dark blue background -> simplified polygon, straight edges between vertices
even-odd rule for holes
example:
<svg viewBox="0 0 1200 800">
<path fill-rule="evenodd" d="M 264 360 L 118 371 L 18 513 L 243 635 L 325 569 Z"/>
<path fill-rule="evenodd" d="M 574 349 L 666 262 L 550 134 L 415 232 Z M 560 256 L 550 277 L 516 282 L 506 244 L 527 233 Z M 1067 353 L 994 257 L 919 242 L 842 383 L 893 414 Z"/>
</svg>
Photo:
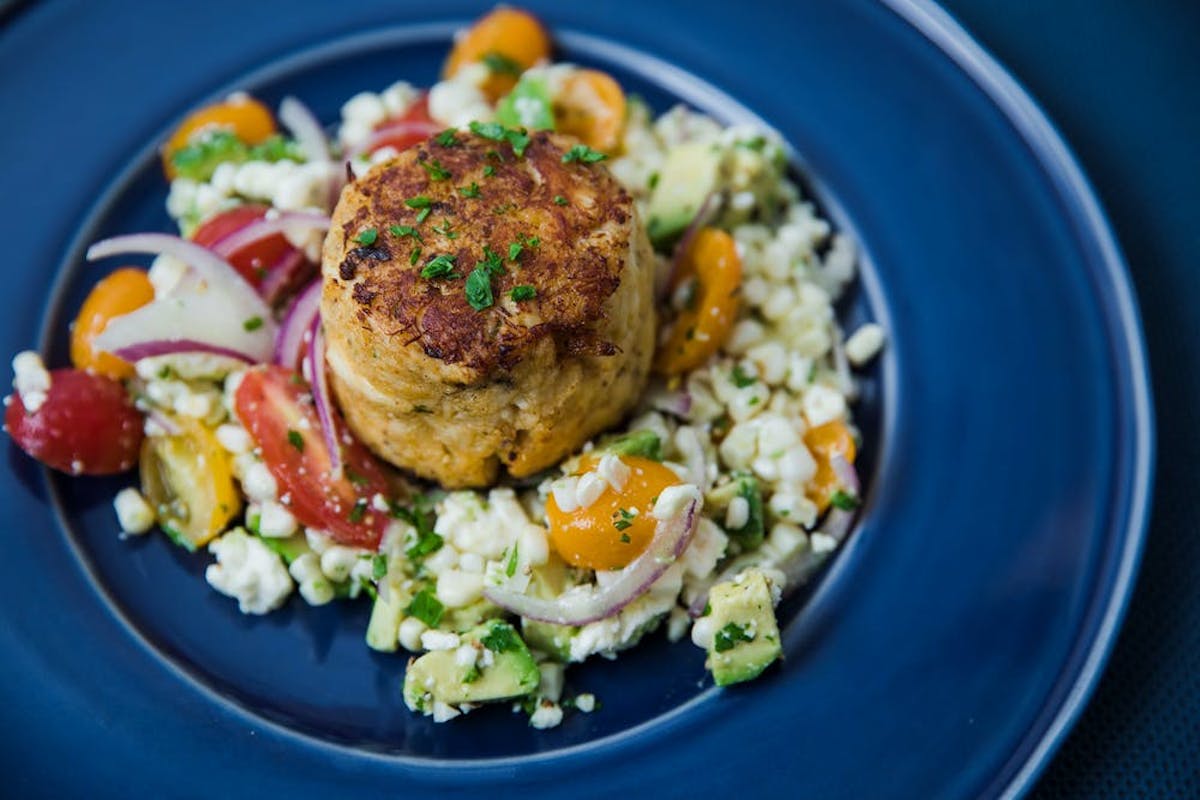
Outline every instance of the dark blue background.
<svg viewBox="0 0 1200 800">
<path fill-rule="evenodd" d="M 1195 429 L 1200 380 L 1200 124 L 1200 3 L 1115 0 L 940 0 L 1027 89 L 1062 132 L 1090 178 L 1120 239 L 1140 300 L 1150 356 L 1159 433 L 1157 479 L 1151 528 L 1137 589 L 1106 673 L 1087 711 L 1039 783 L 1035 798 L 1200 797 L 1200 537 L 1199 437 Z"/>
</svg>

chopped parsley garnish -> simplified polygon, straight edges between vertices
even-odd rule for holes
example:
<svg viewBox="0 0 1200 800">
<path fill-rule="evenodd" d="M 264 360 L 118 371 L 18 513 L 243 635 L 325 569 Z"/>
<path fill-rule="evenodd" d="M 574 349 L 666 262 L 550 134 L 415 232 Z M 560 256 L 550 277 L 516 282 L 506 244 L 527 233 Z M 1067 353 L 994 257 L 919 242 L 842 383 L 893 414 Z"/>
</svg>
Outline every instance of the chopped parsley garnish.
<svg viewBox="0 0 1200 800">
<path fill-rule="evenodd" d="M 520 64 L 511 58 L 495 51 L 492 51 L 485 54 L 481 60 L 492 74 L 518 76 L 524 71 Z"/>
<path fill-rule="evenodd" d="M 536 236 L 526 236 L 523 242 L 527 247 L 532 248 L 536 248 L 540 246 L 540 238 Z"/>
<path fill-rule="evenodd" d="M 417 593 L 406 609 L 405 613 L 422 621 L 430 628 L 436 628 L 440 622 L 445 610 L 443 605 L 427 586 Z"/>
<path fill-rule="evenodd" d="M 355 503 L 348 515 L 348 518 L 351 523 L 358 523 L 362 521 L 365 515 L 367 508 L 367 500 L 364 498 L 359 498 Z"/>
<path fill-rule="evenodd" d="M 613 524 L 614 528 L 619 531 L 623 531 L 631 527 L 636 516 L 636 513 L 624 508 L 622 508 L 613 514 L 614 519 Z M 622 537 L 623 542 L 628 537 Z"/>
<path fill-rule="evenodd" d="M 760 135 L 752 138 L 748 140 L 744 140 L 736 142 L 736 146 L 756 152 L 762 152 L 767 144 L 766 138 Z"/>
<path fill-rule="evenodd" d="M 623 543 L 629 543 L 632 541 L 630 536 L 626 533 L 622 533 L 620 540 Z"/>
<path fill-rule="evenodd" d="M 412 237 L 419 242 L 424 242 L 419 232 L 415 227 L 406 225 L 391 225 L 389 230 L 395 237 L 403 237 L 408 236 Z"/>
<path fill-rule="evenodd" d="M 439 181 L 446 180 L 452 177 L 451 173 L 442 166 L 439 160 L 435 159 L 431 161 L 421 161 L 419 162 L 423 169 L 428 173 L 429 177 L 432 181 Z"/>
<path fill-rule="evenodd" d="M 248 332 L 254 331 L 262 327 L 264 323 L 261 316 L 255 316 L 243 321 L 243 329 Z"/>
<path fill-rule="evenodd" d="M 567 199 L 562 195 L 555 195 L 553 199 L 554 203 L 560 206 L 566 206 L 568 203 Z"/>
<path fill-rule="evenodd" d="M 368 228 L 360 232 L 355 239 L 355 241 L 364 246 L 371 246 L 376 242 L 378 235 L 377 229 L 372 227 L 373 228 Z"/>
<path fill-rule="evenodd" d="M 476 682 L 482 676 L 482 672 L 477 665 L 472 664 L 463 675 L 462 681 L 464 684 Z"/>
<path fill-rule="evenodd" d="M 658 172 L 652 172 L 647 181 L 647 186 L 649 190 L 654 190 L 658 184 L 660 179 L 660 176 Z"/>
<path fill-rule="evenodd" d="M 458 233 L 453 230 L 453 226 L 449 219 L 444 219 L 440 227 L 438 226 L 434 226 L 433 231 L 451 240 L 458 238 Z"/>
<path fill-rule="evenodd" d="M 276 135 L 257 145 L 248 145 L 231 132 L 224 130 L 215 130 L 177 151 L 171 157 L 171 162 L 179 176 L 200 182 L 208 181 L 220 163 L 243 163 L 249 161 L 260 161 L 275 162 L 283 160 L 302 162 L 306 160 L 293 140 Z"/>
<path fill-rule="evenodd" d="M 386 555 L 380 553 L 373 555 L 372 562 L 372 575 L 377 580 L 384 578 L 388 572 L 388 560 Z"/>
<path fill-rule="evenodd" d="M 505 270 L 501 256 L 490 248 L 486 244 L 483 249 L 484 251 L 484 260 L 477 263 L 477 267 L 481 267 L 487 270 L 490 275 L 498 275 L 503 274 Z"/>
<path fill-rule="evenodd" d="M 513 301 L 518 302 L 526 301 L 535 298 L 537 294 L 536 287 L 529 285 L 519 285 L 513 287 L 510 291 L 510 296 Z"/>
<path fill-rule="evenodd" d="M 440 549 L 444 543 L 443 537 L 434 532 L 434 520 L 432 511 L 422 497 L 418 498 L 411 509 L 392 503 L 391 516 L 409 523 L 413 529 L 413 536 L 405 551 L 406 556 L 412 561 L 417 562 Z"/>
<path fill-rule="evenodd" d="M 478 198 L 480 195 L 480 189 L 477 182 L 473 182 L 468 186 L 458 188 L 458 192 L 464 197 L 469 198 Z"/>
<path fill-rule="evenodd" d="M 858 497 L 839 488 L 833 492 L 830 498 L 830 503 L 835 507 L 842 510 L 848 511 L 856 509 L 859 505 L 860 501 Z"/>
<path fill-rule="evenodd" d="M 456 258 L 454 255 L 442 254 L 431 258 L 422 269 L 420 274 L 422 278 L 430 280 L 437 279 L 450 279 L 459 277 L 454 271 L 454 263 Z"/>
<path fill-rule="evenodd" d="M 523 244 L 519 242 L 514 242 L 509 245 L 508 252 L 508 260 L 513 261 L 517 261 L 523 249 Z"/>
<path fill-rule="evenodd" d="M 483 171 L 483 177 L 490 177 L 494 175 L 496 171 L 492 165 L 489 164 L 484 166 Z"/>
<path fill-rule="evenodd" d="M 368 479 L 354 471 L 350 466 L 344 466 L 344 474 L 348 481 L 357 486 L 364 486 L 369 483 Z"/>
<path fill-rule="evenodd" d="M 416 209 L 427 208 L 431 207 L 432 201 L 428 196 L 423 195 L 420 195 L 404 200 L 406 206 Z"/>
<path fill-rule="evenodd" d="M 493 305 L 494 301 L 491 283 L 491 273 L 485 266 L 477 266 L 467 277 L 465 288 L 465 292 L 468 303 L 475 311 L 481 311 Z"/>
<path fill-rule="evenodd" d="M 489 650 L 496 653 L 501 653 L 518 649 L 520 640 L 512 626 L 502 623 L 493 625 L 489 632 L 480 638 L 480 642 Z"/>
<path fill-rule="evenodd" d="M 526 149 L 530 142 L 530 138 L 524 130 L 510 129 L 496 122 L 489 122 L 483 123 L 474 120 L 469 126 L 472 133 L 489 140 L 509 143 L 517 157 L 523 157 Z"/>
<path fill-rule="evenodd" d="M 743 370 L 740 364 L 734 366 L 730 378 L 732 383 L 738 388 L 745 388 L 757 383 L 757 377 L 747 373 Z"/>
<path fill-rule="evenodd" d="M 515 575 L 518 564 L 518 546 L 515 542 L 507 557 L 505 567 L 505 575 L 510 578 Z"/>
<path fill-rule="evenodd" d="M 562 156 L 562 163 L 578 162 L 588 164 L 596 163 L 608 159 L 607 155 L 591 148 L 583 144 L 576 144 Z"/>
<path fill-rule="evenodd" d="M 417 246 L 410 252 L 410 256 L 409 258 L 410 264 L 415 266 L 419 259 L 422 251 L 422 247 Z"/>
<path fill-rule="evenodd" d="M 420 210 L 416 217 L 417 223 L 423 223 L 427 219 L 430 214 L 432 210 L 431 208 L 425 208 Z"/>
<path fill-rule="evenodd" d="M 748 633 L 747 626 L 731 622 L 716 632 L 713 642 L 713 650 L 718 653 L 727 651 L 735 647 L 738 642 L 751 642 L 754 638 L 753 634 Z"/>
<path fill-rule="evenodd" d="M 303 437 L 300 432 L 292 429 L 287 430 L 287 440 L 292 446 L 300 452 L 304 452 L 305 442 Z"/>
<path fill-rule="evenodd" d="M 438 145 L 444 147 L 451 147 L 461 144 L 455 137 L 458 129 L 451 127 L 442 131 L 436 136 L 435 140 Z"/>
</svg>

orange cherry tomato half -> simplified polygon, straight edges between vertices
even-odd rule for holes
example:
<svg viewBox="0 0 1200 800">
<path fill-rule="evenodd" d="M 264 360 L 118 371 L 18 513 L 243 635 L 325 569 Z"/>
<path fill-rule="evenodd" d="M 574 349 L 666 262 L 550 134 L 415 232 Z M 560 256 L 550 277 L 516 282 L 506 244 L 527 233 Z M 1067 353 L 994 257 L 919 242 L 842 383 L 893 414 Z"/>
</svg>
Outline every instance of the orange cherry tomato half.
<svg viewBox="0 0 1200 800">
<path fill-rule="evenodd" d="M 856 447 L 852 434 L 844 422 L 836 420 L 807 430 L 803 438 L 817 465 L 816 473 L 809 483 L 807 489 L 808 496 L 822 512 L 828 507 L 835 492 L 843 488 L 831 463 L 832 455 L 839 453 L 850 463 L 854 463 L 856 456 Z"/>
<path fill-rule="evenodd" d="M 275 133 L 277 129 L 272 114 L 265 105 L 245 95 L 238 95 L 219 103 L 199 109 L 191 114 L 178 126 L 162 149 L 163 166 L 168 179 L 173 179 L 176 175 L 172 159 L 174 154 L 189 144 L 194 136 L 203 130 L 217 128 L 229 130 L 246 144 L 259 144 Z"/>
<path fill-rule="evenodd" d="M 554 114 L 557 131 L 576 136 L 585 144 L 600 151 L 611 153 L 619 149 L 626 115 L 626 101 L 624 93 L 620 86 L 611 76 L 596 70 L 581 70 L 568 77 L 554 103 Z"/>
<path fill-rule="evenodd" d="M 655 501 L 664 488 L 682 483 L 680 478 L 670 469 L 657 462 L 640 457 L 622 456 L 621 460 L 630 470 L 630 477 L 619 494 L 610 487 L 591 506 L 563 513 L 552 495 L 546 505 L 550 545 L 567 563 L 577 567 L 600 570 L 613 570 L 625 567 L 646 549 L 655 534 L 656 520 L 650 515 Z M 581 462 L 580 473 L 595 468 L 599 458 L 591 456 Z"/>
<path fill-rule="evenodd" d="M 694 282 L 691 298 L 686 307 L 679 312 L 671 327 L 667 340 L 660 346 L 655 363 L 656 370 L 667 375 L 683 373 L 701 365 L 720 348 L 730 334 L 738 311 L 742 269 L 734 240 L 728 233 L 715 228 L 705 227 L 698 231 L 681 259 L 672 283 L 673 292 L 688 282 Z"/>
<path fill-rule="evenodd" d="M 465 65 L 485 61 L 490 56 L 495 55 L 513 63 L 522 71 L 549 57 L 551 46 L 549 34 L 539 20 L 528 12 L 502 6 L 483 16 L 457 38 L 443 68 L 443 77 L 452 77 Z M 493 102 L 510 91 L 516 83 L 518 75 L 494 70 L 482 87 L 484 94 Z"/>
<path fill-rule="evenodd" d="M 109 353 L 96 350 L 93 341 L 107 326 L 111 319 L 131 312 L 151 302 L 154 298 L 154 289 L 145 270 L 133 267 L 124 267 L 115 271 L 96 284 L 85 300 L 71 328 L 70 358 L 75 367 L 115 379 L 129 378 L 135 373 L 133 365 Z"/>
</svg>

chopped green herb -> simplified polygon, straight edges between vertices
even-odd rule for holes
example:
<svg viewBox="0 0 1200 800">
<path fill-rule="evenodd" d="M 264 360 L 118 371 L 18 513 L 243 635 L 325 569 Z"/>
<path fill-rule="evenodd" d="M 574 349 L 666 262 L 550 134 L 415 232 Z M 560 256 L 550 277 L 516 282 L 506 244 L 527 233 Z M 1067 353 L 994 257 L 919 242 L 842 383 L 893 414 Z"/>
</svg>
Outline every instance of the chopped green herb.
<svg viewBox="0 0 1200 800">
<path fill-rule="evenodd" d="M 430 414 L 434 412 L 429 407 L 422 404 L 414 405 L 412 410 L 414 413 L 425 414 Z"/>
<path fill-rule="evenodd" d="M 628 533 L 621 533 L 621 544 L 628 544 L 634 540 L 630 539 Z"/>
<path fill-rule="evenodd" d="M 416 217 L 416 223 L 423 223 L 427 219 L 430 214 L 432 210 L 431 208 L 425 208 L 420 210 Z"/>
<path fill-rule="evenodd" d="M 562 156 L 562 163 L 578 162 L 588 164 L 596 163 L 608 159 L 607 155 L 591 148 L 583 144 L 576 144 Z"/>
<path fill-rule="evenodd" d="M 358 523 L 362 521 L 365 515 L 367 508 L 367 500 L 364 498 L 359 498 L 355 503 L 348 515 L 349 522 Z"/>
<path fill-rule="evenodd" d="M 481 677 L 482 673 L 478 666 L 474 664 L 472 664 L 463 675 L 462 681 L 464 684 L 476 682 Z"/>
<path fill-rule="evenodd" d="M 303 452 L 305 447 L 305 442 L 303 436 L 297 431 L 290 428 L 287 432 L 287 440 L 292 446 L 300 452 Z"/>
<path fill-rule="evenodd" d="M 540 245 L 540 237 L 534 236 L 527 236 L 524 240 L 525 245 L 530 248 L 538 248 Z"/>
<path fill-rule="evenodd" d="M 491 273 L 486 267 L 478 266 L 467 277 L 465 288 L 467 300 L 471 307 L 477 311 L 481 311 L 493 305 L 494 301 L 491 283 Z"/>
<path fill-rule="evenodd" d="M 489 650 L 496 653 L 501 653 L 520 648 L 519 638 L 511 625 L 505 624 L 493 624 L 491 630 L 480 638 L 480 642 Z"/>
<path fill-rule="evenodd" d="M 736 146 L 756 152 L 762 152 L 767 144 L 766 138 L 760 135 L 751 139 L 736 142 Z"/>
<path fill-rule="evenodd" d="M 357 486 L 366 486 L 369 482 L 365 476 L 360 475 L 349 466 L 344 466 L 344 475 L 351 483 Z"/>
<path fill-rule="evenodd" d="M 273 136 L 258 145 L 249 146 L 230 131 L 218 129 L 210 132 L 177 151 L 171 156 L 171 161 L 178 175 L 199 182 L 208 181 L 220 163 L 243 163 L 250 160 L 274 162 L 285 160 L 300 162 L 306 160 L 294 141 L 280 136 Z"/>
<path fill-rule="evenodd" d="M 439 160 L 435 159 L 431 161 L 418 161 L 424 170 L 428 173 L 429 177 L 432 181 L 439 181 L 446 180 L 452 177 L 451 173 L 442 166 Z"/>
<path fill-rule="evenodd" d="M 444 147 L 451 147 L 461 144 L 455 137 L 458 129 L 451 127 L 442 131 L 436 136 L 435 140 L 438 145 Z"/>
<path fill-rule="evenodd" d="M 419 242 L 424 242 L 418 230 L 414 226 L 400 225 L 393 225 L 388 229 L 395 237 L 403 237 L 408 236 L 413 238 Z"/>
<path fill-rule="evenodd" d="M 530 285 L 519 285 L 513 287 L 510 291 L 510 296 L 513 301 L 518 302 L 526 301 L 532 299 L 537 296 L 537 291 L 535 287 Z"/>
<path fill-rule="evenodd" d="M 434 226 L 433 231 L 451 240 L 458 238 L 458 233 L 453 230 L 453 226 L 449 219 L 444 219 L 441 226 Z"/>
<path fill-rule="evenodd" d="M 660 177 L 658 171 L 651 173 L 647 181 L 648 189 L 653 190 L 657 187 Z"/>
<path fill-rule="evenodd" d="M 440 549 L 444 543 L 443 537 L 434 532 L 434 519 L 432 511 L 422 497 L 418 498 L 411 509 L 392 503 L 391 515 L 410 524 L 413 529 L 413 536 L 405 551 L 406 555 L 411 561 L 418 562 L 428 555 Z"/>
<path fill-rule="evenodd" d="M 451 279 L 459 277 L 454 271 L 454 263 L 456 259 L 455 255 L 441 254 L 430 259 L 422 269 L 420 274 L 422 278 L 430 280 L 437 279 Z"/>
<path fill-rule="evenodd" d="M 731 622 L 716 632 L 713 642 L 713 650 L 719 653 L 732 649 L 739 642 L 751 642 L 754 638 L 753 634 L 748 633 L 747 626 Z"/>
<path fill-rule="evenodd" d="M 737 388 L 745 388 L 754 384 L 757 382 L 757 377 L 745 372 L 740 364 L 734 366 L 731 375 L 731 380 Z"/>
<path fill-rule="evenodd" d="M 264 323 L 261 316 L 256 316 L 248 319 L 243 322 L 243 329 L 248 332 L 254 331 L 262 327 Z"/>
<path fill-rule="evenodd" d="M 477 263 L 477 267 L 481 267 L 487 270 L 490 275 L 498 275 L 503 274 L 505 270 L 501 256 L 491 249 L 489 246 L 485 245 L 483 249 L 484 251 L 484 260 Z"/>
<path fill-rule="evenodd" d="M 440 622 L 445 610 L 443 605 L 427 586 L 418 592 L 408 606 L 405 613 L 422 621 L 430 628 L 436 628 Z"/>
<path fill-rule="evenodd" d="M 489 140 L 509 143 L 517 157 L 522 157 L 531 139 L 524 130 L 510 129 L 496 122 L 482 122 L 472 121 L 469 126 L 472 133 Z"/>
<path fill-rule="evenodd" d="M 484 166 L 483 171 L 483 177 L 490 177 L 494 175 L 496 171 L 492 165 L 489 164 Z"/>
<path fill-rule="evenodd" d="M 405 205 L 411 208 L 417 209 L 424 208 L 428 208 L 433 204 L 429 196 L 419 195 L 405 200 Z"/>
<path fill-rule="evenodd" d="M 473 182 L 468 186 L 458 188 L 458 192 L 464 197 L 469 198 L 478 198 L 480 195 L 480 189 L 477 182 Z"/>
<path fill-rule="evenodd" d="M 560 206 L 566 206 L 568 203 L 567 199 L 561 195 L 555 195 L 553 199 L 554 203 Z"/>
<path fill-rule="evenodd" d="M 830 504 L 839 509 L 848 511 L 856 509 L 860 505 L 860 501 L 858 497 L 841 489 L 834 491 L 830 498 Z"/>
<path fill-rule="evenodd" d="M 422 247 L 417 246 L 410 252 L 410 256 L 409 258 L 410 264 L 415 266 L 419 259 L 422 251 Z"/>
<path fill-rule="evenodd" d="M 623 531 L 631 527 L 636 516 L 636 512 L 632 512 L 624 508 L 622 508 L 613 514 L 614 519 L 613 524 L 614 528 L 619 531 Z"/>
<path fill-rule="evenodd" d="M 508 252 L 508 260 L 513 261 L 517 261 L 523 249 L 523 245 L 519 242 L 514 242 L 509 245 Z"/>
<path fill-rule="evenodd" d="M 373 555 L 372 562 L 372 575 L 377 580 L 384 578 L 388 572 L 388 560 L 386 555 L 380 553 Z"/>
<path fill-rule="evenodd" d="M 492 51 L 485 54 L 481 60 L 492 74 L 518 76 L 523 72 L 522 66 L 514 60 L 496 51 Z"/>
<path fill-rule="evenodd" d="M 361 231 L 356 238 L 355 241 L 365 246 L 373 245 L 377 239 L 378 233 L 377 229 L 372 227 Z"/>
<path fill-rule="evenodd" d="M 518 564 L 518 546 L 515 542 L 512 548 L 508 555 L 505 566 L 505 575 L 510 578 L 515 575 Z"/>
</svg>

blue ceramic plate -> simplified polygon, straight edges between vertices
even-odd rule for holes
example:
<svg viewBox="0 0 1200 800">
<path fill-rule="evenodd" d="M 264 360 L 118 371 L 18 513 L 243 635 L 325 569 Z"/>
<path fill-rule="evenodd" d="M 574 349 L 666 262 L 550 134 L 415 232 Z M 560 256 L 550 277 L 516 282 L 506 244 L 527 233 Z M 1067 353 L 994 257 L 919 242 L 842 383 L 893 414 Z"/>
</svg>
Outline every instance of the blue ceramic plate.
<svg viewBox="0 0 1200 800">
<path fill-rule="evenodd" d="M 120 543 L 108 498 L 126 481 L 74 481 L 46 474 L 11 448 L 0 503 L 8 539 L 0 568 L 0 661 L 5 775 L 25 795 L 127 796 L 132 784 L 154 796 L 255 794 L 270 790 L 310 798 L 427 791 L 450 797 L 499 788 L 565 796 L 612 796 L 653 786 L 669 796 L 739 792 L 819 797 L 974 797 L 1018 793 L 1028 786 L 1078 713 L 1098 675 L 1124 606 L 1139 552 L 1151 474 L 1152 425 L 1141 333 L 1127 275 L 1093 196 L 1061 141 L 1021 89 L 937 8 L 913 0 L 790 3 L 785 11 L 694 0 L 684 13 L 664 2 L 565 8 L 533 1 L 558 35 L 563 57 L 606 69 L 661 110 L 680 99 L 728 120 L 761 119 L 783 132 L 825 212 L 863 244 L 862 280 L 841 310 L 849 325 L 873 317 L 892 332 L 887 351 L 868 377 L 861 416 L 872 449 L 863 457 L 870 489 L 861 527 L 815 588 L 784 605 L 786 663 L 754 684 L 719 693 L 706 681 L 698 649 L 657 640 L 617 661 L 583 666 L 572 681 L 603 698 L 603 710 L 540 733 L 499 707 L 441 727 L 407 713 L 398 694 L 403 660 L 366 650 L 364 607 L 310 608 L 298 603 L 267 619 L 246 618 L 202 582 L 203 562 L 156 537 Z M 482 10 L 468 3 L 366 2 L 349 5 L 208 2 L 203 9 L 128 1 L 102 4 L 47 3 L 15 11 L 0 34 L 0 222 L 7 258 L 0 352 L 39 345 L 54 364 L 66 361 L 65 327 L 96 275 L 79 257 L 85 244 L 107 234 L 169 227 L 154 146 L 184 110 L 237 87 L 273 101 L 295 92 L 329 122 L 348 95 L 402 78 L 433 81 L 454 27 Z"/>
</svg>

